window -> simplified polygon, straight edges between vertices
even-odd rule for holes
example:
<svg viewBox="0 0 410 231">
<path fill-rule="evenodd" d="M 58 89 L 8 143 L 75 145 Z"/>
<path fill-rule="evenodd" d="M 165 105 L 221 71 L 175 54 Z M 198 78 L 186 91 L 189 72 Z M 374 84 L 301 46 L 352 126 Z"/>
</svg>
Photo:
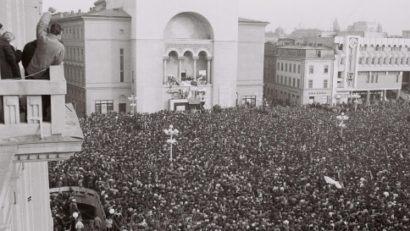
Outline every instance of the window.
<svg viewBox="0 0 410 231">
<path fill-rule="evenodd" d="M 278 61 L 277 65 L 277 69 L 280 70 L 280 63 Z"/>
<path fill-rule="evenodd" d="M 359 60 L 359 64 L 362 64 L 363 61 L 363 57 L 360 57 Z"/>
<path fill-rule="evenodd" d="M 328 80 L 324 80 L 323 84 L 323 88 L 327 89 L 328 87 Z"/>
<path fill-rule="evenodd" d="M 324 67 L 324 72 L 326 75 L 329 71 L 329 67 L 330 66 L 326 65 Z"/>
<path fill-rule="evenodd" d="M 344 64 L 344 58 L 341 58 L 340 60 L 340 64 Z"/>
<path fill-rule="evenodd" d="M 293 72 L 296 73 L 296 64 L 293 64 Z"/>
<path fill-rule="evenodd" d="M 309 67 L 309 73 L 312 74 L 314 73 L 314 67 L 315 66 L 311 65 Z"/>
<path fill-rule="evenodd" d="M 376 73 L 375 76 L 375 83 L 378 83 L 378 73 Z"/>
<path fill-rule="evenodd" d="M 372 64 L 375 64 L 375 58 L 373 56 L 372 60 Z"/>
<path fill-rule="evenodd" d="M 367 76 L 366 83 L 369 83 L 370 81 L 370 77 L 371 73 L 370 72 Z"/>
<path fill-rule="evenodd" d="M 282 62 L 281 64 L 281 71 L 283 71 L 284 70 L 284 66 Z"/>
<path fill-rule="evenodd" d="M 338 78 L 342 78 L 342 72 L 338 72 Z"/>
<path fill-rule="evenodd" d="M 246 96 L 242 97 L 242 103 L 245 105 L 252 107 L 256 107 L 256 96 L 254 95 L 249 95 L 251 96 Z"/>
<path fill-rule="evenodd" d="M 308 88 L 311 88 L 309 89 L 313 88 L 313 80 L 309 80 L 308 83 Z"/>
<path fill-rule="evenodd" d="M 287 85 L 288 84 L 286 75 L 285 77 L 285 85 Z"/>
<path fill-rule="evenodd" d="M 297 79 L 297 88 L 300 88 L 300 79 Z"/>
<path fill-rule="evenodd" d="M 292 87 L 295 87 L 296 83 L 295 79 L 293 77 L 292 81 L 293 79 L 292 83 Z"/>
<path fill-rule="evenodd" d="M 299 63 L 298 65 L 298 71 L 299 75 L 301 71 L 301 67 Z"/>
<path fill-rule="evenodd" d="M 95 101 L 95 113 L 100 114 L 104 114 L 109 113 L 113 111 L 113 100 L 97 100 L 99 101 Z"/>
<path fill-rule="evenodd" d="M 288 64 L 286 62 L 285 67 L 285 72 L 289 71 L 288 70 Z"/>
<path fill-rule="evenodd" d="M 372 73 L 371 78 L 371 83 L 374 83 L 374 75 Z"/>
<path fill-rule="evenodd" d="M 316 51 L 317 57 L 321 57 L 321 51 L 319 50 Z"/>
<path fill-rule="evenodd" d="M 120 50 L 120 82 L 124 82 L 124 50 L 122 47 Z"/>
</svg>

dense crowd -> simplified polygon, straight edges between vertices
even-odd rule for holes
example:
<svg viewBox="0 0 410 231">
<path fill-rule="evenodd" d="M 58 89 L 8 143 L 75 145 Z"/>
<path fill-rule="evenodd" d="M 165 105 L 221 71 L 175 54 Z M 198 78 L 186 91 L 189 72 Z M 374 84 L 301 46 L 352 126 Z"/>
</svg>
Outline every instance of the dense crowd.
<svg viewBox="0 0 410 231">
<path fill-rule="evenodd" d="M 152 114 L 122 115 L 115 114 L 90 116 L 81 121 L 85 139 L 82 151 L 69 160 L 50 167 L 50 187 L 77 185 L 94 189 L 99 192 L 107 214 L 110 209 L 114 209 L 113 220 L 125 230 L 147 229 L 151 230 L 298 230 L 410 230 L 410 121 L 406 121 L 410 113 L 410 104 L 401 102 L 364 107 L 346 112 L 349 118 L 341 138 L 336 117 L 339 112 L 317 108 L 303 107 L 273 107 L 265 110 L 249 109 L 227 109 L 217 113 L 160 112 Z M 163 130 L 172 125 L 181 132 L 176 138 L 177 144 L 173 147 L 174 161 L 170 163 L 168 139 Z M 342 184 L 342 189 L 325 182 L 325 175 Z"/>
</svg>

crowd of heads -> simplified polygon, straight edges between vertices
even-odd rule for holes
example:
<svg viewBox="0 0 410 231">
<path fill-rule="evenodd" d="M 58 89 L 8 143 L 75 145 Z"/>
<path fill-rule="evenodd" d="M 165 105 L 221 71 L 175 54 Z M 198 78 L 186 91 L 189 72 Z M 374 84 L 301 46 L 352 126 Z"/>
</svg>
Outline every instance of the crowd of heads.
<svg viewBox="0 0 410 231">
<path fill-rule="evenodd" d="M 218 113 L 160 112 L 152 114 L 123 115 L 119 114 L 93 115 L 81 120 L 85 138 L 82 152 L 76 154 L 69 160 L 50 166 L 50 187 L 79 186 L 94 189 L 99 193 L 108 217 L 124 230 L 294 230 L 410 230 L 410 122 L 406 120 L 410 112 L 410 104 L 401 102 L 362 107 L 355 111 L 344 111 L 349 118 L 341 138 L 336 118 L 341 112 L 319 108 L 278 106 L 262 110 L 237 108 L 223 110 Z M 162 131 L 172 125 L 180 131 L 173 149 L 174 159 L 170 161 L 170 146 L 165 142 L 169 137 Z M 341 188 L 324 181 L 325 175 L 339 183 Z"/>
</svg>

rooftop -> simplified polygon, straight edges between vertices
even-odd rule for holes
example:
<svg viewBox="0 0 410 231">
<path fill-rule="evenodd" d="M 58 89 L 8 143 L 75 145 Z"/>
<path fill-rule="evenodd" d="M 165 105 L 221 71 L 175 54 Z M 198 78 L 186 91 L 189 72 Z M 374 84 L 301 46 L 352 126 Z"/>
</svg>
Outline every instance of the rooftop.
<svg viewBox="0 0 410 231">
<path fill-rule="evenodd" d="M 239 17 L 238 20 L 239 23 L 247 23 L 262 24 L 269 24 L 269 22 L 256 20 L 252 19 L 243 18 Z"/>
</svg>

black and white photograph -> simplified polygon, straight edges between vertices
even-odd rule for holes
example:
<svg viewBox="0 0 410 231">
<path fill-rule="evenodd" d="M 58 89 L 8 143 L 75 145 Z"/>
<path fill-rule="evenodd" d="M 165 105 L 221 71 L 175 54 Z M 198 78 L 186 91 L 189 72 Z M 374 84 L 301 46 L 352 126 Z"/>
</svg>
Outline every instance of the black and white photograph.
<svg viewBox="0 0 410 231">
<path fill-rule="evenodd" d="M 410 0 L 404 0 L 40 0 L 0 0 L 0 231 L 278 231 L 410 231 Z"/>
</svg>

